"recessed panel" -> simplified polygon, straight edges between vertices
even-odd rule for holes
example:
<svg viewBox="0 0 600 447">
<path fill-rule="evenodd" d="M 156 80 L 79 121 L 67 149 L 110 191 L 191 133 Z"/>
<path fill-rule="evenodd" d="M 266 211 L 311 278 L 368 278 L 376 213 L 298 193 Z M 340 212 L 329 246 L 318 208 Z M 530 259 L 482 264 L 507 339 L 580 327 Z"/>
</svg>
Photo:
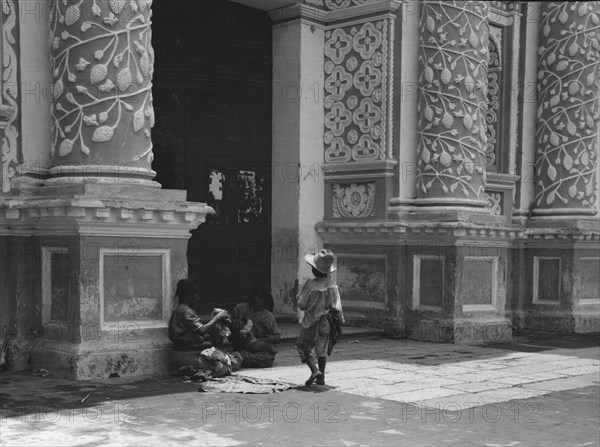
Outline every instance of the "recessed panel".
<svg viewBox="0 0 600 447">
<path fill-rule="evenodd" d="M 462 298 L 464 305 L 494 305 L 493 298 L 495 291 L 494 289 L 495 285 L 494 276 L 495 264 L 493 259 L 486 260 L 471 259 L 473 260 L 465 260 L 463 268 L 463 272 L 461 284 Z"/>
<path fill-rule="evenodd" d="M 118 255 L 105 254 L 103 258 L 104 322 L 119 321 L 128 321 L 161 320 L 163 316 L 163 257 L 159 255 L 146 256 Z"/>
<path fill-rule="evenodd" d="M 344 257 L 338 255 L 337 283 L 339 287 L 343 302 L 345 306 L 364 307 L 383 307 L 385 302 L 386 288 L 386 262 L 385 258 L 367 257 Z"/>
</svg>

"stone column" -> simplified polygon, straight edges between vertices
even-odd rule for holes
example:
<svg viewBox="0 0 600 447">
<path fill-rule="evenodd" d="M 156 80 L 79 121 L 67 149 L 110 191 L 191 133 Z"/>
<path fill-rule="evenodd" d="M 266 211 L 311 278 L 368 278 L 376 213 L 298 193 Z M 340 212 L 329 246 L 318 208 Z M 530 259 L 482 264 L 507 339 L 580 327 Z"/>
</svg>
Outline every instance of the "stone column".
<svg viewBox="0 0 600 447">
<path fill-rule="evenodd" d="M 486 139 L 488 22 L 487 2 L 437 1 L 422 1 L 420 15 L 420 50 L 418 60 L 420 72 L 419 82 L 417 164 L 417 196 L 416 205 L 438 206 L 476 210 L 485 207 L 484 190 L 486 179 Z"/>
<path fill-rule="evenodd" d="M 592 216 L 598 214 L 597 193 L 598 159 L 598 123 L 600 110 L 599 95 L 600 2 L 540 2 L 541 14 L 539 31 L 538 98 L 535 165 L 534 214 L 545 216 Z"/>
<path fill-rule="evenodd" d="M 151 0 L 83 0 L 78 2 L 53 1 L 51 32 L 52 36 L 51 67 L 53 72 L 52 105 L 53 133 L 51 143 L 52 165 L 50 183 L 90 182 L 133 183 L 154 186 L 160 186 L 151 180 L 156 174 L 151 170 L 152 150 L 150 130 L 154 123 L 151 87 L 154 57 L 151 45 Z"/>
<path fill-rule="evenodd" d="M 19 188 L 0 200 L 0 246 L 4 247 L 3 256 L 18 253 L 0 264 L 0 306 L 3 312 L 1 322 L 14 329 L 9 351 L 10 369 L 19 369 L 30 362 L 31 367 L 48 369 L 52 375 L 79 379 L 167 372 L 170 367 L 171 344 L 166 335 L 174 291 L 178 280 L 187 276 L 187 244 L 191 230 L 197 228 L 213 210 L 205 204 L 186 201 L 186 191 L 161 189 L 153 180 L 150 130 L 154 121 L 151 87 L 153 57 L 150 32 L 151 0 L 56 0 L 47 4 L 52 7 L 50 60 L 53 80 L 51 117 L 54 131 L 51 139 L 38 122 L 28 126 L 24 142 L 43 141 L 52 152 L 51 177 L 41 187 Z M 21 40 L 23 54 L 38 46 L 32 37 L 38 28 L 32 20 L 22 23 L 27 40 Z M 34 101 L 22 119 L 41 117 L 48 104 Z M 43 150 L 40 145 L 29 147 L 30 155 Z M 35 74 L 29 70 L 28 77 L 35 82 Z M 40 83 L 44 81 L 44 70 L 40 70 Z"/>
<path fill-rule="evenodd" d="M 522 128 L 520 146 L 520 178 L 518 182 L 518 195 L 517 199 L 518 209 L 514 210 L 513 215 L 526 219 L 532 205 L 534 185 L 535 137 L 537 122 L 536 110 L 537 106 L 537 64 L 539 24 L 539 3 L 532 2 L 528 4 L 524 10 L 527 18 L 525 32 L 522 46 L 523 60 L 523 91 L 520 95 L 523 99 L 521 117 Z"/>
</svg>

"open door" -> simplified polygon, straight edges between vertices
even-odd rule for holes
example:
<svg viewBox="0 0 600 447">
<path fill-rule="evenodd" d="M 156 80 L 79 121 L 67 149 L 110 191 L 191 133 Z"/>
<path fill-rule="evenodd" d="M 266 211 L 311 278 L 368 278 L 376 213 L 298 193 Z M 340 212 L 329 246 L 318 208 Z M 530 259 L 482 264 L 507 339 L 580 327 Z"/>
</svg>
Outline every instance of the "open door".
<svg viewBox="0 0 600 447">
<path fill-rule="evenodd" d="M 230 308 L 254 285 L 270 286 L 271 238 L 272 32 L 270 18 L 265 12 L 222 0 L 199 1 L 171 0 L 167 2 L 155 2 L 153 6 L 153 44 L 156 56 L 153 92 L 156 120 L 153 136 L 155 159 L 153 166 L 163 188 L 187 190 L 189 201 L 207 202 L 218 212 L 192 233 L 188 246 L 189 277 L 197 281 L 205 290 L 203 306 L 199 311 L 207 313 L 214 306 Z"/>
</svg>

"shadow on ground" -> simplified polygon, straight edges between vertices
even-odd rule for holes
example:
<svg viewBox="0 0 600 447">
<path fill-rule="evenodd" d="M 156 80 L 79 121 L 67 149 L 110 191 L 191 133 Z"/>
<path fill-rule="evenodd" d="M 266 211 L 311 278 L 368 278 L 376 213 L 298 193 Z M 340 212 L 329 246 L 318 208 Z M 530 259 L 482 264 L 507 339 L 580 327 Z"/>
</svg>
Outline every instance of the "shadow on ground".
<svg viewBox="0 0 600 447">
<path fill-rule="evenodd" d="M 182 382 L 174 376 L 157 376 L 138 378 L 110 378 L 81 382 L 71 381 L 50 376 L 44 378 L 32 376 L 30 372 L 2 372 L 0 376 L 0 398 L 2 418 L 23 417 L 30 413 L 39 413 L 41 407 L 48 412 L 68 408 L 75 411 L 112 403 L 122 403 L 122 411 L 127 412 L 127 405 L 135 399 L 189 392 L 198 388 L 198 384 Z M 509 351 L 532 352 L 544 352 L 598 359 L 600 351 L 600 334 L 563 335 L 527 333 L 519 335 L 513 343 L 490 343 L 474 346 L 411 341 L 402 339 L 393 341 L 386 340 L 379 344 L 376 338 L 353 340 L 340 340 L 328 364 L 333 366 L 356 361 L 373 361 L 376 369 L 376 361 L 392 362 L 403 365 L 440 366 L 452 363 L 459 367 L 460 362 L 499 358 Z M 292 344 L 283 344 L 274 366 L 298 366 L 302 371 L 305 366 L 300 364 L 296 350 Z M 335 387 L 314 385 L 308 388 L 302 385 L 293 388 L 299 392 L 318 393 L 335 391 Z M 238 374 L 244 375 L 244 371 L 257 371 L 241 369 Z"/>
</svg>

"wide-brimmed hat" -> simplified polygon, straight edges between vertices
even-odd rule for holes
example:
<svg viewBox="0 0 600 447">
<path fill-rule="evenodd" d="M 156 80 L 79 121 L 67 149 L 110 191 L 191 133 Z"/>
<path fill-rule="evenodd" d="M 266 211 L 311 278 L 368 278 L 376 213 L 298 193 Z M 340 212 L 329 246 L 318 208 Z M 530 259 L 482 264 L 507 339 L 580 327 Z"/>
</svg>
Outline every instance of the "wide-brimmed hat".
<svg viewBox="0 0 600 447">
<path fill-rule="evenodd" d="M 318 253 L 314 254 L 309 254 L 305 255 L 305 259 L 307 263 L 316 269 L 321 273 L 326 274 L 334 272 L 337 268 L 334 263 L 335 259 L 333 254 L 331 250 L 327 249 L 321 249 Z"/>
</svg>

